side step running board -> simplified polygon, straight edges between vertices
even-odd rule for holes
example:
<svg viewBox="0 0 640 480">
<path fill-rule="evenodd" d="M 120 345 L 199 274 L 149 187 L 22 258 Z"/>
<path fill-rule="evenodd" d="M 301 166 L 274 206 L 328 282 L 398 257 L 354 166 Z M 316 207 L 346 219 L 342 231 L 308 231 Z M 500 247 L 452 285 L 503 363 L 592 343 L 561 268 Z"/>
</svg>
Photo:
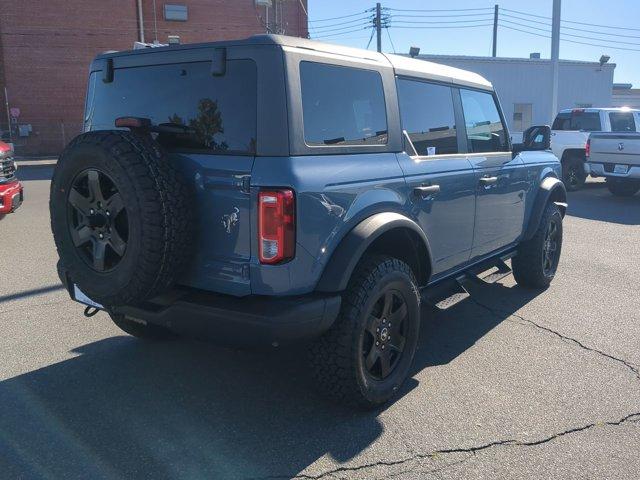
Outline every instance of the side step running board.
<svg viewBox="0 0 640 480">
<path fill-rule="evenodd" d="M 439 282 L 435 285 L 425 288 L 422 292 L 423 301 L 433 306 L 438 309 L 443 310 L 450 308 L 466 299 L 470 296 L 468 284 L 478 280 L 489 284 L 497 282 L 512 273 L 512 269 L 504 262 L 512 256 L 511 255 L 501 257 L 495 260 L 493 265 L 478 271 L 471 270 L 451 279 L 446 280 Z M 487 274 L 481 277 L 479 276 L 491 269 L 494 269 Z"/>
</svg>

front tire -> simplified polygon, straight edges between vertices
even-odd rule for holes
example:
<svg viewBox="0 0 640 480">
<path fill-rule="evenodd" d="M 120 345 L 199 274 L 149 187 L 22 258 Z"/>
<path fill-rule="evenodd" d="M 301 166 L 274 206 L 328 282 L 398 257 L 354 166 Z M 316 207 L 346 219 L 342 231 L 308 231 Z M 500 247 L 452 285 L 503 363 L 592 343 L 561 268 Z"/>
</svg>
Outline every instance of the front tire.
<svg viewBox="0 0 640 480">
<path fill-rule="evenodd" d="M 563 181 L 566 187 L 567 191 L 576 191 L 582 188 L 585 184 L 587 175 L 584 169 L 584 159 L 577 156 L 571 156 L 562 161 L 563 177 Z"/>
<path fill-rule="evenodd" d="M 548 288 L 555 275 L 560 258 L 562 243 L 562 216 L 560 210 L 553 202 L 549 202 L 546 206 L 541 219 L 540 224 L 534 236 L 529 240 L 523 242 L 519 245 L 517 254 L 512 261 L 513 274 L 517 283 L 524 287 L 539 289 Z"/>
<path fill-rule="evenodd" d="M 640 189 L 640 181 L 637 181 L 625 179 L 611 178 L 607 178 L 606 182 L 608 190 L 615 196 L 626 197 L 630 197 L 636 194 Z"/>
<path fill-rule="evenodd" d="M 408 376 L 417 345 L 420 320 L 420 297 L 413 272 L 406 263 L 388 256 L 374 255 L 363 258 L 354 272 L 344 295 L 340 315 L 331 329 L 310 348 L 310 360 L 319 386 L 330 397 L 340 402 L 371 409 L 385 402 L 393 396 Z"/>
</svg>

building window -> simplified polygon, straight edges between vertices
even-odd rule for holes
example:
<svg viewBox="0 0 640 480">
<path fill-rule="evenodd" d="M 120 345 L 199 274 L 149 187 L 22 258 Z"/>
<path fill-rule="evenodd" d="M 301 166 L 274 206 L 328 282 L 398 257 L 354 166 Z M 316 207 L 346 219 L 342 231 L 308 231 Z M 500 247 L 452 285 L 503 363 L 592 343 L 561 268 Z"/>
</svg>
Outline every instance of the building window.
<svg viewBox="0 0 640 480">
<path fill-rule="evenodd" d="M 164 16 L 165 20 L 170 21 L 188 21 L 188 10 L 186 5 L 168 4 L 164 4 Z"/>
<path fill-rule="evenodd" d="M 518 132 L 522 132 L 532 126 L 532 104 L 528 103 L 517 103 L 514 104 L 513 121 L 513 129 Z"/>
</svg>

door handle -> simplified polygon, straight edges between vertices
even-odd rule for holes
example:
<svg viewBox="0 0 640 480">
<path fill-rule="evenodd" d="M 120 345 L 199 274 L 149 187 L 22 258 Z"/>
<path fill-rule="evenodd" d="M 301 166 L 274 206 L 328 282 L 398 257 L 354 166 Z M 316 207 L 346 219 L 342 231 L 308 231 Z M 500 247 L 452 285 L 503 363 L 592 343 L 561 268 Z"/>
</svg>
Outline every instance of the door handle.
<svg viewBox="0 0 640 480">
<path fill-rule="evenodd" d="M 413 191 L 415 195 L 423 197 L 423 198 L 427 196 L 436 194 L 440 192 L 440 186 L 438 185 L 430 185 L 426 186 L 414 187 Z"/>
<path fill-rule="evenodd" d="M 484 185 L 489 185 L 494 184 L 498 181 L 498 177 L 496 176 L 492 177 L 481 177 L 479 180 L 480 183 Z"/>
</svg>

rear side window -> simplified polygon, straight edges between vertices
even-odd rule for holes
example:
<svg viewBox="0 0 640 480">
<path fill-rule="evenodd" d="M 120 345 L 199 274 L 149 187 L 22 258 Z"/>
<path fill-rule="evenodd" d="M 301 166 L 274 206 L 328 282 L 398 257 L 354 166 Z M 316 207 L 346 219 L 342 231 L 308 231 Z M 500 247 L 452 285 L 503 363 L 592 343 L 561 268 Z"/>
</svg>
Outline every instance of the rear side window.
<svg viewBox="0 0 640 480">
<path fill-rule="evenodd" d="M 494 152 L 509 151 L 509 146 L 506 131 L 501 118 L 494 96 L 490 93 L 461 89 L 460 92 L 465 121 L 468 148 L 470 153 L 487 152 Z"/>
<path fill-rule="evenodd" d="M 634 116 L 632 112 L 610 112 L 609 115 L 611 126 L 611 132 L 636 132 L 636 126 Z"/>
<path fill-rule="evenodd" d="M 383 86 L 380 74 L 375 71 L 310 62 L 300 62 L 300 73 L 302 100 L 304 136 L 306 144 L 311 146 L 342 145 L 378 145 L 387 143 L 387 122 Z"/>
<path fill-rule="evenodd" d="M 451 88 L 446 86 L 399 78 L 397 82 L 402 128 L 406 131 L 418 154 L 423 155 L 453 154 L 458 153 L 455 119 Z"/>
<path fill-rule="evenodd" d="M 572 112 L 566 112 L 558 114 L 553 124 L 552 128 L 555 130 L 567 130 L 596 131 L 600 131 L 601 127 L 600 116 L 598 112 L 585 112 L 581 110 L 577 110 Z"/>
<path fill-rule="evenodd" d="M 256 126 L 257 76 L 255 63 L 251 60 L 229 60 L 224 76 L 212 76 L 210 62 L 201 62 L 116 69 L 113 83 L 97 82 L 94 95 L 93 114 L 90 121 L 92 130 L 113 129 L 115 118 L 126 116 L 149 118 L 153 124 L 171 127 L 172 131 L 159 133 L 157 139 L 162 145 L 172 151 L 189 151 L 220 154 L 254 154 L 256 149 Z"/>
</svg>

